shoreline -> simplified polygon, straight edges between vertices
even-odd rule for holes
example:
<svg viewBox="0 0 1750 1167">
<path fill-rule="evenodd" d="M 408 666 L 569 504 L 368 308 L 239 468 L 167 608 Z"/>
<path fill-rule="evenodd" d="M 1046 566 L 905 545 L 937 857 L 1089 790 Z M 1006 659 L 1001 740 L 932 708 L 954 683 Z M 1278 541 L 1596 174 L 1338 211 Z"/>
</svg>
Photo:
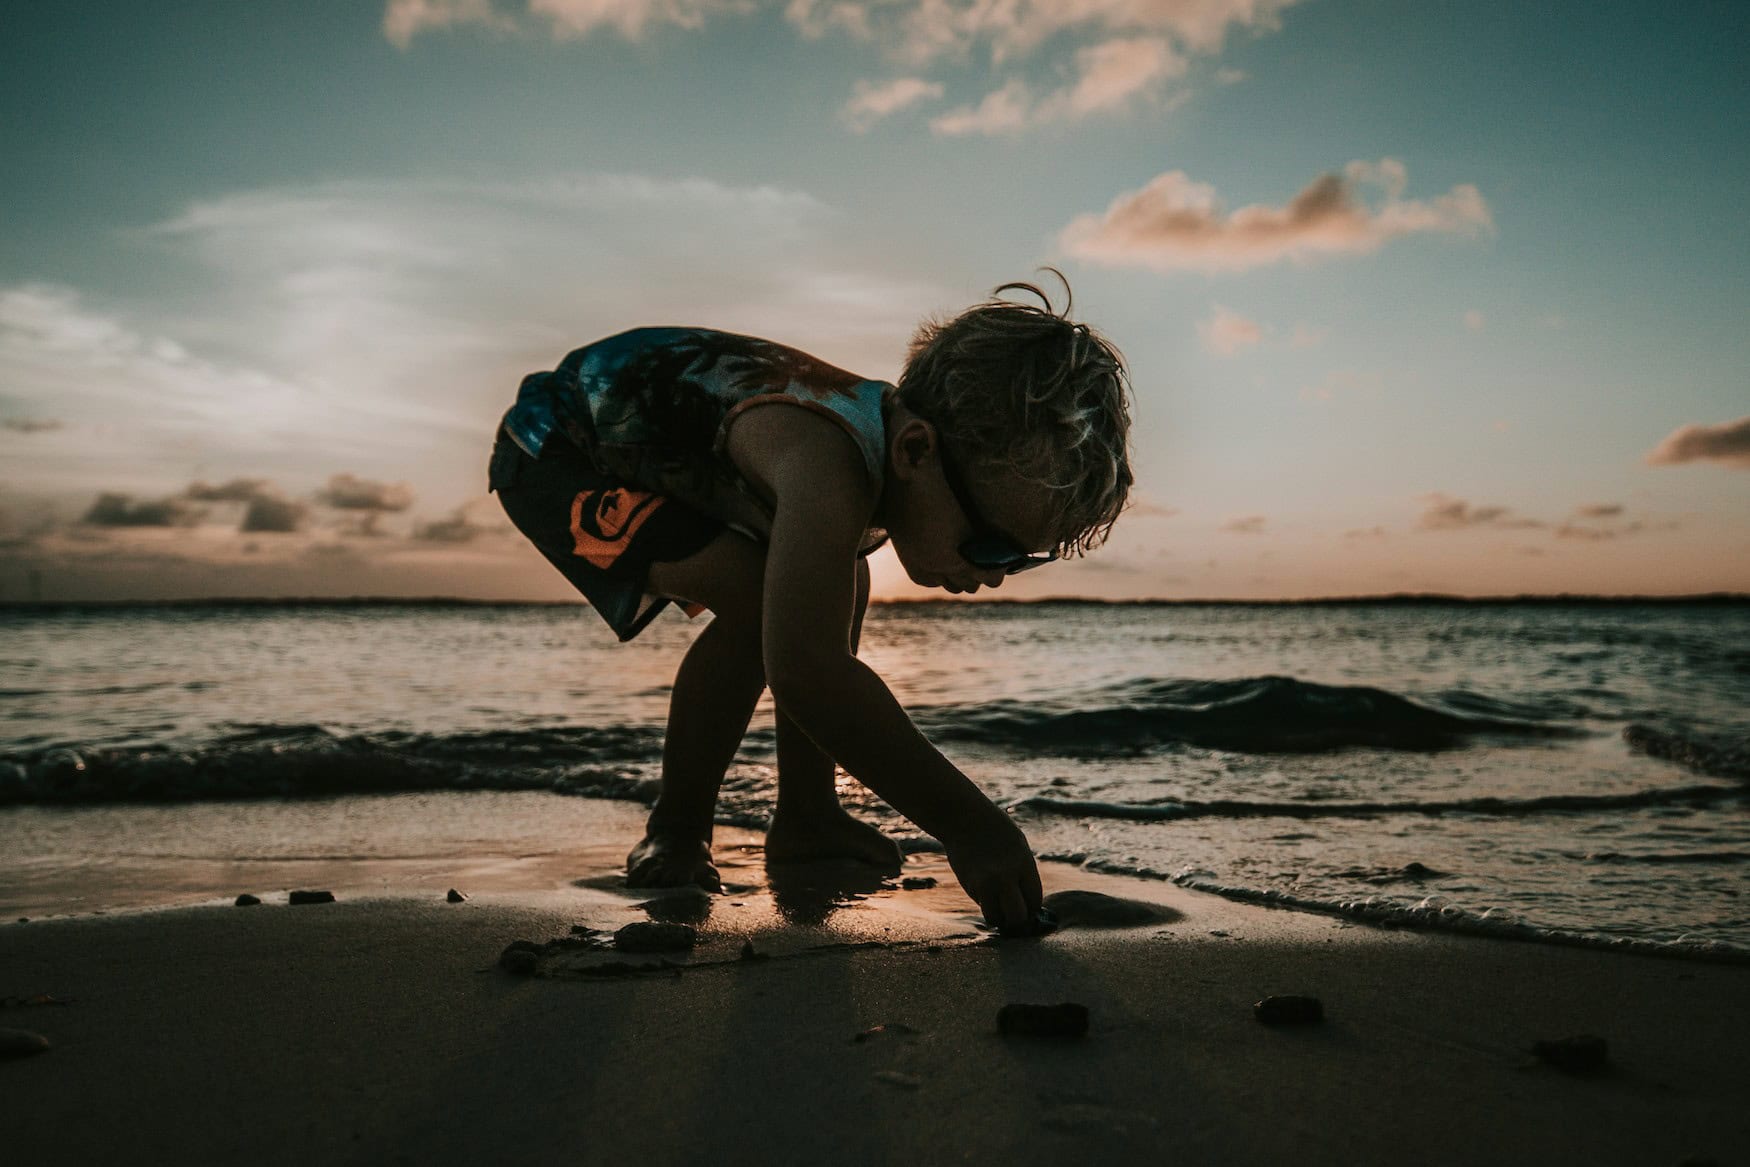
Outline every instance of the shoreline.
<svg viewBox="0 0 1750 1167">
<path fill-rule="evenodd" d="M 651 1164 L 1003 1162 L 1060 1165 L 1066 1155 L 1208 1163 L 1728 1163 L 1750 1151 L 1750 1124 L 1735 1106 L 1750 1040 L 1744 968 L 1400 930 L 1244 904 L 1158 882 L 1042 863 L 1048 894 L 1074 890 L 1058 933 L 1034 940 L 996 940 L 976 928 L 956 887 L 846 891 L 846 872 L 816 865 L 768 878 L 751 844 L 722 839 L 726 896 L 630 892 L 599 867 L 553 888 L 477 891 L 467 902 L 340 892 L 335 904 L 171 907 L 0 927 L 0 998 L 47 994 L 68 1004 L 0 1007 L 0 1025 L 44 1034 L 49 1052 L 0 1064 L 13 1121 L 5 1143 L 9 1162 L 471 1163 L 572 1157 Z M 606 930 L 631 920 L 692 915 L 701 938 L 692 953 L 630 956 L 602 944 Z M 1069 1002 L 1090 1010 L 1082 1038 L 1002 1036 L 994 1020 L 1002 1004 Z M 1610 1064 L 1601 1074 L 1570 1074 L 1531 1055 L 1532 1043 L 1585 1034 L 1607 1038 Z M 1319 997 L 1326 1015 L 1319 1025 L 1268 1028 L 1251 1015 L 1256 999 L 1285 992 Z M 499 967 L 499 952 L 516 939 L 540 950 L 528 976 Z M 920 855 L 907 874 L 933 872 L 941 857 Z"/>
</svg>

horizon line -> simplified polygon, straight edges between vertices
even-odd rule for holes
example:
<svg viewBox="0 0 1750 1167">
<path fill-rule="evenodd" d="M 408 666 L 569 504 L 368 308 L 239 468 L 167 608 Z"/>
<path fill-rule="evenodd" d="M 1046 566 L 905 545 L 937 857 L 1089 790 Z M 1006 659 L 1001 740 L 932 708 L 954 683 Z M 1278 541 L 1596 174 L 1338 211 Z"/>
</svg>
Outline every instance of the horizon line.
<svg viewBox="0 0 1750 1167">
<path fill-rule="evenodd" d="M 1559 605 L 1705 604 L 1710 605 L 1750 604 L 1750 592 L 1717 591 L 1666 595 L 1579 593 L 1526 593 L 1471 596 L 1436 592 L 1401 592 L 1291 598 L 1140 598 L 1118 599 L 1076 596 L 1051 596 L 1032 598 L 952 599 L 929 597 L 869 599 L 869 607 L 933 605 L 1008 606 L 1062 605 L 1156 607 L 1181 606 L 1309 606 L 1356 604 Z M 267 597 L 230 596 L 135 599 L 0 600 L 0 611 L 66 608 L 309 607 L 371 606 L 490 607 L 590 607 L 582 599 L 538 600 L 500 600 L 441 595 L 421 596 L 356 595 Z"/>
</svg>

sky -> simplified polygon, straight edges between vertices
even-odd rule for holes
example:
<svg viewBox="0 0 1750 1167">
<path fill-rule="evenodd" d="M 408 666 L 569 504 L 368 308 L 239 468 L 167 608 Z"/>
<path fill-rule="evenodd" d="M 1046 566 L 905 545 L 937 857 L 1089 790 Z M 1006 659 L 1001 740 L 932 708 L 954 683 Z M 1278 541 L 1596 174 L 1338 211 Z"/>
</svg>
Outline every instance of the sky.
<svg viewBox="0 0 1750 1167">
<path fill-rule="evenodd" d="M 1404 592 L 1677 594 L 1750 588 L 1750 57 L 1750 7 L 1739 4 L 1337 0 L 260 0 L 69 2 L 0 6 L 0 601 L 365 594 L 563 600 L 571 589 L 507 524 L 485 485 L 486 450 L 520 378 L 587 342 L 639 324 L 687 324 L 758 334 L 892 382 L 916 324 L 1058 267 L 1074 289 L 1074 310 L 1123 350 L 1134 387 L 1135 500 L 1100 550 L 1008 581 L 996 598 L 1295 598 Z M 886 550 L 873 560 L 876 597 L 922 597 Z"/>
</svg>

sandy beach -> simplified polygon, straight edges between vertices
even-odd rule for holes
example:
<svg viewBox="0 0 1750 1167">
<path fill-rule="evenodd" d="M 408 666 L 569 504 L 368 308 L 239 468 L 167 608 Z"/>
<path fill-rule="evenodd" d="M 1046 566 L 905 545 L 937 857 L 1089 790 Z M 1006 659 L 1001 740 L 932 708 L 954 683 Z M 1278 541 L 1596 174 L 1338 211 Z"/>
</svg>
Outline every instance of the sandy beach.
<svg viewBox="0 0 1750 1167">
<path fill-rule="evenodd" d="M 1741 1106 L 1750 1040 L 1746 967 L 1363 927 L 1328 917 L 1242 905 L 1164 884 L 1043 864 L 1047 893 L 1092 893 L 1056 899 L 1065 926 L 1041 940 L 1000 940 L 980 931 L 938 855 L 912 856 L 910 889 L 811 867 L 767 878 L 755 833 L 723 827 L 717 843 L 728 890 L 722 897 L 639 893 L 617 886 L 618 812 L 554 880 L 558 862 L 447 904 L 436 875 L 398 886 L 360 865 L 305 865 L 295 886 L 333 888 L 336 903 L 289 906 L 285 889 L 236 887 L 196 905 L 12 923 L 0 928 L 0 1027 L 43 1034 L 47 1052 L 0 1061 L 7 1163 L 469 1163 L 508 1161 L 920 1164 L 1110 1162 L 1735 1164 L 1750 1154 L 1750 1125 Z M 1002 1035 L 997 1010 L 1012 1002 L 1086 1005 L 1085 1037 Z M 615 929 L 645 919 L 691 920 L 699 939 L 692 951 L 630 954 L 612 947 Z M 1533 1043 L 1586 1033 L 1608 1040 L 1609 1066 L 1573 1074 L 1532 1056 Z M 1312 994 L 1324 1005 L 1323 1023 L 1270 1027 L 1254 1018 L 1253 1003 L 1271 994 Z M 515 972 L 499 956 L 517 939 L 537 952 Z M 260 906 L 233 907 L 229 895 L 254 890 Z"/>
</svg>

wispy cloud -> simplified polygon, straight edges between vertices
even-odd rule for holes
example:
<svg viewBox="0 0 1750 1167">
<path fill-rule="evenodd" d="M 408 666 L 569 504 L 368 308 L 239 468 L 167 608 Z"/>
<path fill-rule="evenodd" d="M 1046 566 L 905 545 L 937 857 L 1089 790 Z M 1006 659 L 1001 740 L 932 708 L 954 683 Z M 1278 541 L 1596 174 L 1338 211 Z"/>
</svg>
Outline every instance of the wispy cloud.
<svg viewBox="0 0 1750 1167">
<path fill-rule="evenodd" d="M 1070 255 L 1110 267 L 1140 267 L 1160 271 L 1241 271 L 1287 261 L 1306 261 L 1320 256 L 1370 254 L 1394 238 L 1421 233 L 1484 234 L 1495 227 L 1488 206 L 1475 186 L 1463 183 L 1430 200 L 1406 199 L 1407 171 L 1401 162 L 1389 158 L 1377 162 L 1351 161 L 1341 174 L 1321 174 L 1284 206 L 1252 205 L 1227 213 L 1214 188 L 1176 170 L 1158 176 L 1141 190 L 1119 195 L 1102 214 L 1079 215 L 1060 233 L 1060 245 Z M 1363 197 L 1364 190 L 1377 193 L 1372 203 Z"/>
<path fill-rule="evenodd" d="M 1280 28 L 1280 13 L 1298 0 L 520 0 L 388 0 L 382 26 L 384 36 L 405 51 L 424 32 L 468 26 L 573 40 L 609 31 L 636 42 L 659 26 L 698 31 L 714 18 L 776 12 L 805 41 L 840 35 L 867 44 L 882 57 L 915 73 L 933 67 L 975 68 L 985 79 L 985 95 L 931 121 L 938 135 L 1013 134 L 1035 126 L 1072 122 L 1098 114 L 1116 114 L 1145 101 L 1169 109 L 1183 99 L 1166 97 L 1167 83 L 1184 78 L 1193 57 L 1218 55 L 1234 32 L 1264 33 Z M 943 95 L 942 81 L 913 75 L 880 84 L 860 81 L 840 116 L 859 133 L 899 110 Z M 1046 60 L 1028 79 L 1026 65 L 1040 57 Z M 1231 84 L 1233 71 L 1224 71 L 1216 81 Z"/>
<path fill-rule="evenodd" d="M 1473 506 L 1466 500 L 1451 497 L 1437 491 L 1421 496 L 1426 505 L 1416 524 L 1420 530 L 1443 531 L 1483 528 L 1520 529 L 1548 527 L 1547 523 L 1534 519 L 1514 517 L 1510 508 L 1499 506 Z"/>
<path fill-rule="evenodd" d="M 1232 356 L 1242 349 L 1260 344 L 1264 332 L 1259 324 L 1221 305 L 1216 305 L 1213 317 L 1197 324 L 1199 334 L 1206 349 L 1221 356 Z"/>
<path fill-rule="evenodd" d="M 930 81 L 917 77 L 901 77 L 880 83 L 860 81 L 855 84 L 852 97 L 841 111 L 846 124 L 863 133 L 880 120 L 914 105 L 941 97 L 944 91 L 943 83 Z"/>
<path fill-rule="evenodd" d="M 1263 533 L 1267 523 L 1267 516 L 1261 515 L 1248 515 L 1231 518 L 1220 527 L 1225 532 L 1241 534 L 1259 534 Z"/>
<path fill-rule="evenodd" d="M 1750 415 L 1733 421 L 1711 425 L 1699 424 L 1684 425 L 1665 437 L 1644 459 L 1648 465 L 1677 465 L 1699 461 L 1713 461 L 1736 469 L 1750 469 Z"/>
</svg>

